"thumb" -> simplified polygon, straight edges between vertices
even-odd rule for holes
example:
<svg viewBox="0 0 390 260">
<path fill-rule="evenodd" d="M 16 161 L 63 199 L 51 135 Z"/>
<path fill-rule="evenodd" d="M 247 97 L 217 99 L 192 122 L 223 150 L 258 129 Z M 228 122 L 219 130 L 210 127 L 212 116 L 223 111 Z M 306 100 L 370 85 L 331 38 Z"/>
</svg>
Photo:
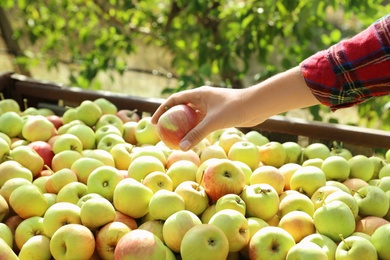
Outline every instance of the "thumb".
<svg viewBox="0 0 390 260">
<path fill-rule="evenodd" d="M 210 130 L 210 124 L 208 124 L 207 120 L 203 120 L 198 124 L 193 128 L 193 129 L 188 132 L 186 136 L 184 136 L 180 143 L 180 149 L 184 151 L 191 149 L 203 140 L 212 130 L 211 128 Z"/>
</svg>

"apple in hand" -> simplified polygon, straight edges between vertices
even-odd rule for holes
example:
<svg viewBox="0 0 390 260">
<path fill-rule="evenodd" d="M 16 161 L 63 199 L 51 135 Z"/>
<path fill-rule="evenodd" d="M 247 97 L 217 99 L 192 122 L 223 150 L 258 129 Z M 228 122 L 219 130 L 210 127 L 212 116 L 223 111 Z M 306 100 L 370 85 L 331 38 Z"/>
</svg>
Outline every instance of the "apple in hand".
<svg viewBox="0 0 390 260">
<path fill-rule="evenodd" d="M 187 133 L 192 129 L 199 123 L 200 119 L 197 113 L 194 109 L 187 105 L 181 104 L 182 105 L 177 105 L 169 109 L 163 114 L 160 117 L 157 123 L 157 131 L 160 138 L 166 145 L 172 149 L 180 149 L 180 142 Z"/>
<path fill-rule="evenodd" d="M 180 252 L 181 256 L 183 260 L 190 259 L 226 259 L 229 253 L 229 242 L 224 232 L 218 227 L 214 225 L 208 224 L 200 224 L 192 227 L 184 236 L 181 243 Z"/>
<path fill-rule="evenodd" d="M 93 234 L 91 230 L 84 226 L 80 224 L 69 224 L 61 227 L 54 233 L 50 241 L 50 251 L 55 259 L 90 259 L 93 254 L 95 250 L 95 239 Z"/>
</svg>

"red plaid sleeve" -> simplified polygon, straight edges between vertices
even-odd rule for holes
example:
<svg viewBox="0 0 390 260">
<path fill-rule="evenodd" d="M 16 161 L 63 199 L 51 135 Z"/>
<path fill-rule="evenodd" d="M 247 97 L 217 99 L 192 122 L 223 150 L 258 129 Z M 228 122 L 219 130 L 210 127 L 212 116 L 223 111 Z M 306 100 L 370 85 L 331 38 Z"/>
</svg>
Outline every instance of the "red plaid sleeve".
<svg viewBox="0 0 390 260">
<path fill-rule="evenodd" d="M 330 107 L 334 110 L 355 105 L 365 101 L 370 98 L 390 94 L 390 14 L 379 20 L 363 31 L 350 39 L 342 41 L 326 50 L 321 51 L 303 61 L 300 65 L 303 77 L 315 97 L 323 104 Z"/>
</svg>

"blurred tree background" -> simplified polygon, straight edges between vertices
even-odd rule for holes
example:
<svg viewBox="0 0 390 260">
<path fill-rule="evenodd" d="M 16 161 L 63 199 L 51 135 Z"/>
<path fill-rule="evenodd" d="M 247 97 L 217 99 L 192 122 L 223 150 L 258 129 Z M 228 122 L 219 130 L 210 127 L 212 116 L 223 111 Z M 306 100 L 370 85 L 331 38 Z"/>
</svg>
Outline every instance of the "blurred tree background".
<svg viewBox="0 0 390 260">
<path fill-rule="evenodd" d="M 84 88 L 101 89 L 102 85 L 97 76 L 102 72 L 110 76 L 114 82 L 114 73 L 122 75 L 130 71 L 152 74 L 176 80 L 175 86 L 163 86 L 162 96 L 175 92 L 204 85 L 211 85 L 217 87 L 240 88 L 247 87 L 298 64 L 310 55 L 360 31 L 382 16 L 390 12 L 389 0 L 219 0 L 67 0 L 0 0 L 0 22 L 4 31 L 4 21 L 7 15 L 11 30 L 13 45 L 8 48 L 15 59 L 16 64 L 27 73 L 31 67 L 41 65 L 43 60 L 48 69 L 54 69 L 63 64 L 67 65 L 70 71 L 68 84 Z M 390 129 L 390 97 L 383 97 L 359 105 L 360 125 Z M 164 51 L 169 67 L 165 69 L 128 66 L 127 57 L 136 54 L 142 45 L 151 45 Z M 314 120 L 325 120 L 324 114 L 330 113 L 329 109 L 322 106 L 315 106 L 309 109 Z M 332 116 L 328 121 L 337 122 Z"/>
</svg>

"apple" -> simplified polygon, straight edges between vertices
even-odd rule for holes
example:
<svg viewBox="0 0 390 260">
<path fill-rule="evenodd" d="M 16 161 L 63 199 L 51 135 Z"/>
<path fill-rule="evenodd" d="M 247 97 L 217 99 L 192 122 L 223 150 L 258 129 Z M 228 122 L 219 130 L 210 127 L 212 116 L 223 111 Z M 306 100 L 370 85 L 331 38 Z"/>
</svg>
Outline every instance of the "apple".
<svg viewBox="0 0 390 260">
<path fill-rule="evenodd" d="M 102 111 L 100 108 L 97 104 L 90 100 L 85 100 L 81 102 L 81 104 L 77 107 L 76 108 L 76 119 L 77 119 L 83 122 L 87 125 L 91 127 L 95 125 L 98 120 L 102 115 Z"/>
<path fill-rule="evenodd" d="M 59 192 L 66 184 L 79 181 L 78 180 L 76 175 L 71 169 L 67 168 L 63 168 L 59 170 L 50 175 L 45 184 L 46 191 L 50 193 L 58 194 Z"/>
<path fill-rule="evenodd" d="M 72 126 L 64 133 L 67 134 L 71 134 L 75 136 L 81 141 L 82 145 L 82 150 L 89 149 L 94 149 L 96 146 L 96 138 L 95 131 L 90 127 L 86 125 L 82 124 L 76 124 Z"/>
<path fill-rule="evenodd" d="M 30 260 L 34 259 L 47 260 L 53 259 L 50 251 L 50 240 L 47 236 L 43 235 L 35 235 L 26 241 L 20 250 L 18 256 L 20 260 Z"/>
<path fill-rule="evenodd" d="M 216 203 L 216 209 L 215 207 L 216 212 L 226 209 L 231 209 L 235 210 L 239 212 L 245 216 L 246 212 L 246 205 L 242 198 L 239 195 L 235 194 L 226 194 L 219 198 Z"/>
<path fill-rule="evenodd" d="M 265 136 L 259 132 L 255 130 L 252 130 L 246 133 L 245 134 L 245 138 L 250 142 L 251 142 L 257 146 L 261 146 L 269 142 L 269 139 Z"/>
<path fill-rule="evenodd" d="M 140 117 L 137 113 L 137 109 L 132 110 L 128 109 L 121 109 L 117 111 L 116 115 L 121 119 L 124 124 L 127 122 L 137 122 L 141 119 Z"/>
<path fill-rule="evenodd" d="M 79 120 L 76 119 L 74 120 L 62 125 L 62 126 L 58 128 L 57 133 L 57 135 L 61 135 L 66 133 L 70 128 L 76 125 L 85 125 L 85 123 Z"/>
<path fill-rule="evenodd" d="M 283 217 L 285 215 L 290 212 L 295 211 L 301 211 L 306 213 L 311 216 L 313 216 L 315 209 L 314 205 L 311 199 L 302 193 L 296 192 L 297 193 L 293 193 L 289 194 L 282 199 L 280 200 L 278 212 L 279 216 Z"/>
<path fill-rule="evenodd" d="M 116 215 L 114 221 L 121 222 L 127 225 L 131 230 L 136 229 L 137 229 L 138 225 L 137 221 L 133 218 L 124 214 L 121 212 L 117 210 L 116 211 Z"/>
<path fill-rule="evenodd" d="M 201 162 L 201 163 L 211 158 L 223 159 L 227 159 L 228 158 L 226 153 L 222 147 L 218 145 L 214 144 L 213 144 L 204 148 L 199 157 Z"/>
<path fill-rule="evenodd" d="M 44 164 L 48 166 L 49 167 L 51 167 L 52 158 L 54 157 L 54 153 L 50 144 L 44 141 L 34 141 L 30 143 L 29 142 L 28 146 L 35 150 L 42 158 L 44 162 Z"/>
<path fill-rule="evenodd" d="M 28 146 L 22 145 L 24 146 L 19 146 L 14 148 L 10 150 L 9 155 L 11 159 L 18 162 L 22 165 L 30 170 L 33 175 L 33 176 L 37 176 L 42 170 L 44 166 L 44 161 L 42 157 L 32 148 Z"/>
<path fill-rule="evenodd" d="M 189 230 L 187 232 L 183 237 L 180 249 L 181 258 L 184 260 L 187 259 L 227 259 L 229 252 L 229 242 L 226 236 L 222 230 L 218 227 L 214 225 L 208 224 L 199 224 L 201 225 L 196 225 Z"/>
<path fill-rule="evenodd" d="M 273 166 L 277 168 L 280 168 L 284 163 L 286 159 L 286 151 L 281 143 L 276 141 L 270 141 L 270 142 L 263 145 L 259 147 L 259 150 L 261 161 L 264 165 L 268 165 Z"/>
<path fill-rule="evenodd" d="M 230 160 L 243 162 L 248 165 L 251 169 L 252 170 L 254 170 L 259 167 L 260 161 L 260 154 L 257 146 L 254 144 L 248 141 L 240 141 L 235 143 L 231 146 L 227 155 Z"/>
<path fill-rule="evenodd" d="M 36 235 L 44 234 L 43 225 L 43 218 L 40 216 L 34 216 L 23 219 L 17 227 L 16 227 L 14 236 L 16 245 L 19 250 L 20 250 L 25 243 L 32 237 Z"/>
<path fill-rule="evenodd" d="M 109 125 L 106 125 L 102 126 L 95 130 L 95 135 L 96 143 L 99 143 L 101 139 L 105 136 L 109 134 L 115 134 L 121 137 L 123 137 L 123 135 L 121 131 L 116 127 L 113 125 L 107 124 Z"/>
<path fill-rule="evenodd" d="M 82 205 L 88 200 L 94 198 L 101 198 L 103 197 L 99 194 L 95 193 L 88 193 L 86 194 L 80 198 L 76 205 L 80 207 L 80 209 Z"/>
<path fill-rule="evenodd" d="M 204 188 L 204 187 L 193 181 L 184 181 L 178 185 L 174 191 L 176 193 L 182 197 L 184 201 L 185 205 L 185 209 L 190 211 L 197 215 L 201 215 L 206 209 L 209 205 L 209 198 Z"/>
<path fill-rule="evenodd" d="M 385 192 L 380 188 L 376 186 L 367 185 L 361 188 L 355 192 L 354 197 L 359 207 L 359 216 L 363 217 L 366 216 L 371 216 L 384 217 L 389 210 L 389 200 L 387 197 Z"/>
<path fill-rule="evenodd" d="M 62 169 L 67 168 L 65 169 L 70 169 L 73 163 L 77 160 L 83 157 L 83 156 L 80 152 L 72 150 L 64 150 L 54 155 L 53 159 L 52 160 L 52 168 L 53 172 L 56 172 Z"/>
<path fill-rule="evenodd" d="M 279 195 L 284 191 L 285 183 L 284 176 L 280 171 L 279 169 L 273 166 L 268 165 L 264 165 L 254 169 L 250 177 L 250 185 L 261 183 L 266 183 L 270 185 L 276 190 Z"/>
<path fill-rule="evenodd" d="M 175 162 L 169 167 L 166 171 L 167 176 L 172 180 L 173 185 L 173 189 L 177 189 L 175 188 L 181 183 L 185 181 L 191 181 L 195 182 L 196 180 L 196 175 L 198 168 L 196 164 L 191 161 L 183 159 Z"/>
<path fill-rule="evenodd" d="M 166 166 L 167 162 L 167 157 L 171 152 L 170 150 L 168 153 L 164 150 L 165 148 L 164 147 L 155 145 L 155 146 L 150 145 L 146 145 L 141 147 L 133 145 L 133 149 L 131 151 L 131 160 L 133 160 L 137 158 L 138 157 L 146 155 L 153 156 L 160 160 L 163 165 Z"/>
<path fill-rule="evenodd" d="M 390 238 L 388 234 L 389 234 L 390 230 L 390 224 L 386 224 L 377 228 L 373 234 L 371 236 L 371 242 L 374 246 L 376 250 L 378 255 L 378 259 L 390 259 L 390 253 L 389 248 Z"/>
<path fill-rule="evenodd" d="M 290 190 L 290 181 L 291 177 L 293 174 L 297 169 L 303 167 L 299 164 L 295 163 L 287 163 L 285 164 L 279 168 L 279 170 L 284 177 L 284 181 L 285 185 L 284 186 L 284 190 Z"/>
<path fill-rule="evenodd" d="M 233 194 L 240 194 L 243 190 L 246 184 L 246 178 L 242 170 L 231 161 L 227 159 L 219 159 L 209 164 L 205 170 L 203 176 L 203 185 L 207 194 L 212 201 L 217 201 L 221 197 L 226 194 L 232 193 Z"/>
<path fill-rule="evenodd" d="M 326 182 L 326 186 L 331 186 L 336 187 L 345 192 L 349 194 L 351 194 L 351 192 L 349 188 L 343 183 L 337 181 L 333 181 L 331 180 Z M 346 181 L 348 181 L 347 179 Z"/>
<path fill-rule="evenodd" d="M 52 136 L 56 135 L 57 131 L 55 127 L 46 117 L 39 115 L 35 116 L 33 116 L 29 117 L 23 125 L 21 134 L 23 138 L 31 142 L 36 141 L 48 141 Z"/>
<path fill-rule="evenodd" d="M 153 191 L 141 183 L 132 178 L 125 178 L 119 182 L 115 188 L 113 198 L 113 204 L 115 209 L 131 217 L 136 218 L 141 218 L 149 212 L 149 203 L 153 195 Z M 130 208 L 129 205 L 133 205 Z"/>
<path fill-rule="evenodd" d="M 290 249 L 296 244 L 294 238 L 285 230 L 279 227 L 272 226 L 268 226 L 262 228 L 253 235 L 250 241 L 249 246 L 249 255 L 250 259 L 285 259 Z"/>
<path fill-rule="evenodd" d="M 279 205 L 279 197 L 275 189 L 271 185 L 264 183 L 258 183 L 260 184 L 255 184 L 245 187 L 245 188 L 240 195 L 244 201 L 246 205 L 246 213 L 247 217 L 257 217 L 262 219 L 266 221 L 270 220 L 275 215 L 278 213 Z M 263 205 L 260 208 L 259 205 Z"/>
<path fill-rule="evenodd" d="M 327 180 L 335 180 L 341 182 L 345 181 L 349 176 L 350 174 L 350 166 L 347 159 L 340 156 L 334 155 L 328 157 L 324 159 L 322 164 L 321 167 L 322 170 L 325 174 Z"/>
<path fill-rule="evenodd" d="M 94 253 L 95 249 L 95 239 L 93 234 L 91 230 L 84 226 L 80 224 L 69 224 L 61 227 L 55 232 L 51 238 L 50 243 L 50 251 L 55 259 L 90 259 Z"/>
<path fill-rule="evenodd" d="M 180 150 L 172 150 L 168 155 L 166 161 L 166 168 L 169 169 L 171 165 L 178 161 L 185 160 L 187 160 L 193 162 L 195 165 L 200 166 L 201 162 L 200 161 L 199 155 L 193 150 L 184 151 Z"/>
<path fill-rule="evenodd" d="M 149 155 L 144 155 L 134 159 L 129 166 L 128 171 L 128 177 L 134 179 L 138 181 L 142 181 L 149 173 L 157 171 L 164 172 L 165 172 L 165 167 L 161 161 L 157 158 L 153 156 Z"/>
<path fill-rule="evenodd" d="M 125 141 L 128 143 L 135 145 L 137 144 L 137 141 L 135 135 L 136 129 L 138 124 L 137 122 L 139 121 L 128 121 L 130 122 L 125 122 L 123 125 L 123 135 L 122 135 Z"/>
<path fill-rule="evenodd" d="M 0 239 L 0 259 L 15 260 L 19 260 L 18 256 L 15 253 L 12 249 L 4 240 Z"/>
<path fill-rule="evenodd" d="M 286 141 L 288 142 L 283 142 L 282 145 L 284 149 L 286 152 L 286 156 L 284 164 L 293 163 L 299 164 L 302 160 L 302 153 L 303 149 L 302 149 L 301 145 L 296 142 L 290 141 Z"/>
<path fill-rule="evenodd" d="M 144 117 L 137 122 L 137 126 L 135 131 L 135 135 L 137 142 L 137 144 L 141 146 L 146 144 L 150 145 L 154 145 L 158 143 L 161 140 L 158 133 L 158 129 L 157 125 L 156 125 L 151 122 L 151 117 L 147 116 L 149 117 Z"/>
<path fill-rule="evenodd" d="M 337 191 L 333 192 L 324 198 L 324 203 L 329 203 L 329 202 L 337 200 L 345 203 L 351 210 L 356 220 L 358 218 L 359 208 L 359 206 L 355 198 L 350 194 L 340 190 L 341 191 Z"/>
<path fill-rule="evenodd" d="M 321 247 L 322 250 L 324 251 L 328 258 L 326 259 L 330 260 L 334 260 L 335 258 L 335 253 L 337 248 L 337 244 L 333 240 L 326 236 L 318 233 L 314 233 L 309 235 L 305 237 L 300 241 L 301 243 L 308 242 L 312 242 L 316 244 Z"/>
<path fill-rule="evenodd" d="M 295 244 L 295 245 L 291 247 L 287 254 L 286 259 L 287 260 L 291 260 L 295 259 L 306 260 L 316 259 L 321 260 L 328 260 L 328 256 L 327 255 L 322 249 L 320 246 L 313 242 L 307 241 L 304 242 Z"/>
<path fill-rule="evenodd" d="M 19 187 L 26 184 L 31 184 L 31 181 L 24 178 L 16 177 L 15 178 L 11 178 L 6 181 L 0 189 L 1 200 L 2 199 L 4 199 L 8 206 L 9 201 L 9 197 L 14 190 Z"/>
<path fill-rule="evenodd" d="M 5 139 L 1 138 L 0 139 L 0 163 L 1 163 L 7 160 L 7 158 L 9 155 L 10 149 L 12 149 Z"/>
<path fill-rule="evenodd" d="M 0 164 L 0 173 L 1 171 L 0 180 L 0 187 L 2 187 L 6 181 L 7 181 L 14 178 L 22 178 L 27 180 L 32 183 L 33 177 L 32 172 L 27 168 L 20 164 L 19 162 L 10 160 L 12 161 L 6 161 Z"/>
<path fill-rule="evenodd" d="M 121 142 L 114 145 L 114 143 L 109 151 L 113 158 L 115 162 L 115 167 L 119 170 L 128 170 L 130 164 L 132 159 L 131 155 L 133 147 L 134 146 L 128 143 L 121 143 Z"/>
<path fill-rule="evenodd" d="M 361 259 L 374 260 L 378 259 L 378 255 L 376 250 L 373 244 L 368 240 L 364 238 L 354 235 L 344 238 L 338 245 L 335 254 L 336 259 L 344 260 Z"/>
<path fill-rule="evenodd" d="M 96 250 L 99 256 L 103 259 L 114 259 L 114 253 L 116 246 L 119 241 L 123 236 L 131 231 L 129 227 L 123 223 L 115 221 L 108 223 L 99 229 L 96 234 Z"/>
<path fill-rule="evenodd" d="M 142 184 L 151 189 L 154 193 L 159 190 L 162 189 L 173 191 L 173 183 L 170 177 L 164 172 L 159 171 L 155 171 L 150 173 L 143 179 Z"/>
<path fill-rule="evenodd" d="M 67 184 L 64 185 L 59 191 L 56 198 L 56 202 L 68 202 L 72 203 L 76 205 L 80 199 L 82 197 L 87 194 L 88 194 L 88 188 L 86 184 L 76 181 L 78 182 L 71 182 Z"/>
<path fill-rule="evenodd" d="M 8 111 L 12 111 L 18 113 L 18 114 L 21 112 L 19 103 L 15 100 L 10 98 L 2 98 L 0 101 L 0 109 L 3 113 Z"/>
<path fill-rule="evenodd" d="M 8 204 L 5 198 L 0 194 L 0 222 L 7 218 L 8 216 L 8 215 L 10 211 L 9 205 Z"/>
<path fill-rule="evenodd" d="M 326 186 L 319 187 L 313 194 L 310 198 L 314 205 L 315 209 L 319 208 L 320 207 L 325 203 L 325 199 L 331 194 L 338 191 L 342 191 L 340 189 L 334 186 L 330 186 L 324 185 Z"/>
<path fill-rule="evenodd" d="M 114 114 L 103 114 L 98 120 L 95 125 L 95 129 L 98 129 L 103 126 L 108 125 L 112 125 L 116 127 L 121 133 L 122 136 L 124 131 L 122 120 L 116 115 Z"/>
<path fill-rule="evenodd" d="M 25 219 L 30 217 L 37 216 L 42 216 L 48 208 L 48 202 L 39 188 L 32 184 L 27 184 L 19 187 L 14 190 L 11 194 L 9 198 L 9 204 L 15 212 L 15 213 Z"/>
<path fill-rule="evenodd" d="M 112 202 L 113 198 L 114 191 L 116 186 L 120 181 L 124 179 L 123 175 L 119 171 L 119 170 L 114 167 L 110 166 L 100 166 L 91 172 L 88 178 L 87 183 L 88 193 L 97 193 L 99 194 L 111 202 Z"/>
<path fill-rule="evenodd" d="M 368 157 L 372 162 L 374 165 L 374 173 L 372 177 L 372 179 L 376 179 L 379 178 L 379 173 L 382 168 L 386 165 L 387 165 L 386 160 L 383 158 L 375 155 L 371 155 L 373 156 Z"/>
<path fill-rule="evenodd" d="M 13 111 L 7 111 L 0 115 L 0 131 L 10 137 L 10 138 L 18 136 L 22 133 L 22 130 L 24 122 L 20 115 L 17 113 Z"/>
<path fill-rule="evenodd" d="M 375 168 L 373 163 L 367 156 L 359 154 L 354 156 L 348 160 L 348 162 L 350 166 L 350 178 L 358 178 L 362 180 L 367 181 L 371 179 L 374 173 Z"/>
<path fill-rule="evenodd" d="M 235 128 L 227 128 L 229 129 L 225 129 L 221 134 L 218 140 L 218 145 L 222 147 L 226 154 L 228 154 L 231 147 L 234 143 L 245 140 L 245 136 L 242 132 Z"/>
<path fill-rule="evenodd" d="M 362 218 L 357 221 L 356 226 L 355 232 L 361 232 L 370 236 L 374 233 L 376 229 L 383 225 L 388 224 L 390 223 L 389 221 L 381 217 L 373 216 L 367 216 Z"/>
<path fill-rule="evenodd" d="M 57 130 L 63 125 L 63 121 L 61 116 L 54 114 L 52 115 L 47 115 L 45 116 L 47 120 L 49 120 L 54 126 Z"/>
<path fill-rule="evenodd" d="M 313 216 L 314 222 L 315 227 L 318 233 L 327 236 L 337 243 L 341 241 L 340 234 L 344 237 L 348 237 L 354 232 L 356 225 L 354 216 L 350 208 L 344 203 L 340 201 L 332 201 L 325 204 L 319 208 L 315 211 Z M 337 219 L 337 221 L 333 220 Z"/>
<path fill-rule="evenodd" d="M 114 207 L 110 201 L 103 197 L 98 198 L 92 198 L 88 200 L 83 203 L 80 209 L 80 218 L 83 225 L 87 227 L 91 230 L 97 230 L 101 227 L 115 220 L 116 215 L 116 211 Z"/>
<path fill-rule="evenodd" d="M 118 109 L 115 104 L 111 102 L 111 101 L 104 97 L 101 97 L 94 100 L 92 101 L 99 106 L 101 110 L 103 115 L 108 114 L 116 114 L 118 111 Z"/>
<path fill-rule="evenodd" d="M 216 204 L 210 204 L 203 212 L 200 217 L 202 222 L 202 223 L 207 224 L 211 218 L 216 212 Z"/>
<path fill-rule="evenodd" d="M 166 259 L 167 252 L 166 247 L 160 239 L 152 233 L 146 230 L 136 229 L 138 230 L 133 230 L 125 234 L 118 242 L 115 248 L 114 253 L 114 259 L 121 260 L 125 260 L 135 259 L 133 260 L 142 259 Z"/>
<path fill-rule="evenodd" d="M 163 225 L 163 241 L 173 252 L 180 253 L 180 249 L 182 240 L 187 231 L 193 227 L 193 226 L 202 224 L 202 223 L 199 217 L 190 211 L 186 210 L 182 210 L 172 214 L 166 219 Z"/>
<path fill-rule="evenodd" d="M 242 170 L 245 176 L 246 181 L 246 185 L 250 185 L 250 179 L 253 172 L 250 167 L 246 164 L 240 161 L 231 161 L 235 164 Z"/>
<path fill-rule="evenodd" d="M 296 243 L 300 242 L 303 238 L 311 234 L 314 234 L 316 231 L 314 224 L 314 222 L 312 216 L 305 212 L 296 210 L 287 213 L 283 216 L 281 218 L 278 224 L 278 226 L 282 228 L 288 232 L 292 235 Z"/>
<path fill-rule="evenodd" d="M 366 186 L 370 185 L 365 181 L 359 178 L 350 178 L 341 183 L 343 183 L 348 189 L 349 189 L 351 194 L 354 195 L 356 191 L 365 186 Z"/>
<path fill-rule="evenodd" d="M 310 197 L 311 197 L 316 190 L 321 187 L 326 185 L 326 176 L 322 170 L 314 166 L 303 166 L 295 171 L 290 180 L 290 188 L 298 191 Z"/>
<path fill-rule="evenodd" d="M 43 193 L 47 193 L 46 187 L 46 183 L 49 178 L 52 174 L 52 172 L 53 171 L 46 169 L 41 172 L 42 175 L 35 178 L 32 183 L 39 188 L 42 192 Z"/>
<path fill-rule="evenodd" d="M 185 203 L 183 198 L 178 194 L 173 191 L 163 190 L 163 189 L 154 193 L 150 200 L 149 205 L 149 213 L 153 219 L 165 220 L 174 213 L 181 210 L 185 210 Z M 161 205 L 165 205 L 162 209 Z"/>
<path fill-rule="evenodd" d="M 307 159 L 311 159 L 318 158 L 324 160 L 328 157 L 330 156 L 330 151 L 329 147 L 322 143 L 312 143 L 303 149 L 303 155 L 305 160 Z"/>
<path fill-rule="evenodd" d="M 68 133 L 66 133 L 61 135 L 54 141 L 52 149 L 55 155 L 63 151 L 71 150 L 72 151 L 76 151 L 80 153 L 82 152 L 83 148 L 83 144 L 80 139 L 76 135 Z"/>
<path fill-rule="evenodd" d="M 249 241 L 251 240 L 254 234 L 262 228 L 265 227 L 269 226 L 267 222 L 259 218 L 253 217 L 247 217 L 249 234 Z M 249 259 L 249 242 L 240 252 L 240 253 L 245 259 Z"/>
<path fill-rule="evenodd" d="M 163 228 L 165 221 L 152 219 L 153 220 L 148 220 L 143 222 L 138 228 L 138 229 L 145 230 L 149 231 L 155 235 L 163 242 L 164 242 L 163 232 Z"/>
<path fill-rule="evenodd" d="M 0 240 L 3 240 L 11 249 L 13 246 L 13 241 L 14 239 L 13 234 L 10 228 L 4 223 L 0 222 Z"/>
<path fill-rule="evenodd" d="M 105 165 L 102 161 L 94 158 L 82 157 L 73 162 L 70 169 L 76 174 L 78 181 L 84 184 L 87 184 L 87 181 L 89 176 L 92 171 L 101 166 Z"/>
<path fill-rule="evenodd" d="M 381 178 L 388 176 L 386 177 L 390 176 L 390 163 L 385 165 L 380 169 L 380 171 L 378 173 L 378 178 L 383 179 Z"/>
<path fill-rule="evenodd" d="M 301 165 L 304 166 L 314 166 L 320 169 L 322 168 L 322 164 L 324 160 L 320 158 L 310 158 L 312 159 L 307 159 L 304 161 L 303 161 Z"/>
</svg>

